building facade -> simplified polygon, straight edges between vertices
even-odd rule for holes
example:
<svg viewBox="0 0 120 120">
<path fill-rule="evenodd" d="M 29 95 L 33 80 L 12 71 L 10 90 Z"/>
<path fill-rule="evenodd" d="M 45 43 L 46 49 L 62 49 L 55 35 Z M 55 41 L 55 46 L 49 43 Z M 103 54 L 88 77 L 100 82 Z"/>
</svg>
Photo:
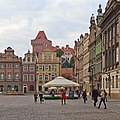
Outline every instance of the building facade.
<svg viewBox="0 0 120 120">
<path fill-rule="evenodd" d="M 28 49 L 28 51 L 24 56 L 24 58 L 22 62 L 22 89 L 23 93 L 33 93 L 36 89 L 36 59 L 34 59 L 33 55 Z"/>
<path fill-rule="evenodd" d="M 120 0 L 108 0 L 108 1 L 102 21 L 100 22 L 102 37 L 102 62 L 103 60 L 102 67 L 102 73 L 103 71 L 102 78 L 102 88 L 106 89 L 109 94 L 110 97 L 120 98 Z"/>
<path fill-rule="evenodd" d="M 21 86 L 22 80 L 22 58 L 17 56 L 14 54 L 14 50 L 10 47 L 8 47 L 8 48 L 4 50 L 4 53 L 0 53 L 0 92 L 6 92 L 4 93 L 12 91 L 21 92 L 22 90 L 22 84 Z"/>
<path fill-rule="evenodd" d="M 43 85 L 48 82 L 52 80 L 60 75 L 61 75 L 61 64 L 59 63 L 59 59 L 56 55 L 56 47 L 50 46 L 45 48 L 44 48 L 43 52 L 40 54 L 38 56 L 36 64 L 37 68 L 36 70 L 36 74 L 37 80 L 36 78 L 37 82 L 36 80 L 37 84 L 36 82 L 37 86 L 37 91 L 46 91 L 49 89 L 47 88 L 42 88 L 42 84 Z"/>
<path fill-rule="evenodd" d="M 62 75 L 61 74 L 61 64 L 60 57 L 57 57 L 57 49 L 60 49 L 57 47 L 53 47 L 52 45 L 52 41 L 48 40 L 44 32 L 45 31 L 40 31 L 34 40 L 31 40 L 32 49 L 33 51 L 32 50 L 35 60 L 36 58 L 36 90 L 37 92 L 46 90 L 49 88 L 44 89 L 43 87 L 42 89 L 42 85 L 58 76 Z"/>
<path fill-rule="evenodd" d="M 95 18 L 93 14 L 92 15 L 90 19 L 90 25 L 89 30 L 90 28 L 89 42 L 88 48 L 89 50 L 89 66 L 90 78 L 89 76 L 90 80 L 90 90 L 92 93 L 93 87 L 96 85 L 95 80 L 96 82 L 95 74 L 95 70 L 96 72 L 95 67 L 96 61 L 95 63 L 96 51 L 96 40 L 95 42 L 96 36 L 96 31 L 97 27 L 95 22 Z"/>
<path fill-rule="evenodd" d="M 74 46 L 75 52 L 75 68 L 76 82 L 79 83 L 80 87 L 80 89 L 79 87 L 80 91 L 83 91 L 83 40 L 84 38 L 82 34 L 80 35 L 80 39 L 77 40 L 79 41 L 75 41 L 75 48 Z"/>
<path fill-rule="evenodd" d="M 83 89 L 86 89 L 87 95 L 91 94 L 90 93 L 90 87 L 89 84 L 90 86 L 89 75 L 89 71 L 88 73 L 89 67 L 89 51 L 88 47 L 89 43 L 89 34 L 87 33 L 85 33 L 83 43 Z"/>
</svg>

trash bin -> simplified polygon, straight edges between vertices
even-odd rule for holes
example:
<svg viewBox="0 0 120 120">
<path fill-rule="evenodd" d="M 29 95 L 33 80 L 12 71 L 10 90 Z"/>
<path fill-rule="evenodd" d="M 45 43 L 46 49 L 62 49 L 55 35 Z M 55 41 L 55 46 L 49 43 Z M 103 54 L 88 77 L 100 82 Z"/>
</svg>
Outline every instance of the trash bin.
<svg viewBox="0 0 120 120">
<path fill-rule="evenodd" d="M 70 99 L 74 99 L 74 92 L 72 91 L 69 92 L 69 97 Z"/>
</svg>

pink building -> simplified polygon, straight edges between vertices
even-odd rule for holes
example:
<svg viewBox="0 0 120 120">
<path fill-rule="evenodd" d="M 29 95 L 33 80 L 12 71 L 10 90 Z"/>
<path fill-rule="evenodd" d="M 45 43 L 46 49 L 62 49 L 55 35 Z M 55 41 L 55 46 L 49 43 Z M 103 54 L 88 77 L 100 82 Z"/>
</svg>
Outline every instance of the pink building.
<svg viewBox="0 0 120 120">
<path fill-rule="evenodd" d="M 33 59 L 33 55 L 28 49 L 28 52 L 26 53 L 24 58 L 22 62 L 22 87 L 23 93 L 30 93 L 34 92 L 36 88 L 36 83 L 35 85 L 36 81 L 36 62 L 34 58 Z"/>
<path fill-rule="evenodd" d="M 4 92 L 13 91 L 13 90 L 19 92 L 23 91 L 21 90 L 21 86 L 22 76 L 21 77 L 22 72 L 21 67 L 22 69 L 22 58 L 17 56 L 14 54 L 14 50 L 10 47 L 8 47 L 8 48 L 4 50 L 4 53 L 0 53 L 0 92 Z"/>
</svg>

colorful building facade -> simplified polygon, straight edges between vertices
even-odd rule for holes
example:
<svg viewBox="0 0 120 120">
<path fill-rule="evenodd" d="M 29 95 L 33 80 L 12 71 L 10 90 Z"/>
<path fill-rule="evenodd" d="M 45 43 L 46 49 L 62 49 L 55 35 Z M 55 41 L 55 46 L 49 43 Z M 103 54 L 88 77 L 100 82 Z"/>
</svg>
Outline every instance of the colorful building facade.
<svg viewBox="0 0 120 120">
<path fill-rule="evenodd" d="M 21 86 L 22 78 L 22 58 L 17 56 L 14 54 L 14 50 L 10 47 L 8 47 L 8 48 L 4 50 L 4 53 L 0 53 L 0 92 L 6 93 L 7 92 L 13 91 L 20 92 L 22 91 L 22 84 Z"/>
</svg>

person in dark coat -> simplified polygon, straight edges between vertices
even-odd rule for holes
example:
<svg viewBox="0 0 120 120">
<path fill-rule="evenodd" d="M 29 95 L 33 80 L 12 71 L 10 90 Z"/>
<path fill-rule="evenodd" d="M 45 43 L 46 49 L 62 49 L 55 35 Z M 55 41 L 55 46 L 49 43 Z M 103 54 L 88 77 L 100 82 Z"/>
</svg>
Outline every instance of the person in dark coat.
<svg viewBox="0 0 120 120">
<path fill-rule="evenodd" d="M 85 104 L 87 100 L 87 97 L 86 90 L 84 90 L 82 94 L 82 95 L 84 102 Z"/>
<path fill-rule="evenodd" d="M 41 91 L 39 94 L 40 103 L 42 104 L 43 98 L 43 93 Z"/>
<path fill-rule="evenodd" d="M 37 101 L 38 95 L 36 91 L 34 94 L 34 102 L 37 103 Z"/>
<path fill-rule="evenodd" d="M 94 89 L 92 92 L 92 100 L 94 100 L 94 105 L 96 108 L 96 104 L 98 101 L 98 91 L 95 86 Z"/>
</svg>

